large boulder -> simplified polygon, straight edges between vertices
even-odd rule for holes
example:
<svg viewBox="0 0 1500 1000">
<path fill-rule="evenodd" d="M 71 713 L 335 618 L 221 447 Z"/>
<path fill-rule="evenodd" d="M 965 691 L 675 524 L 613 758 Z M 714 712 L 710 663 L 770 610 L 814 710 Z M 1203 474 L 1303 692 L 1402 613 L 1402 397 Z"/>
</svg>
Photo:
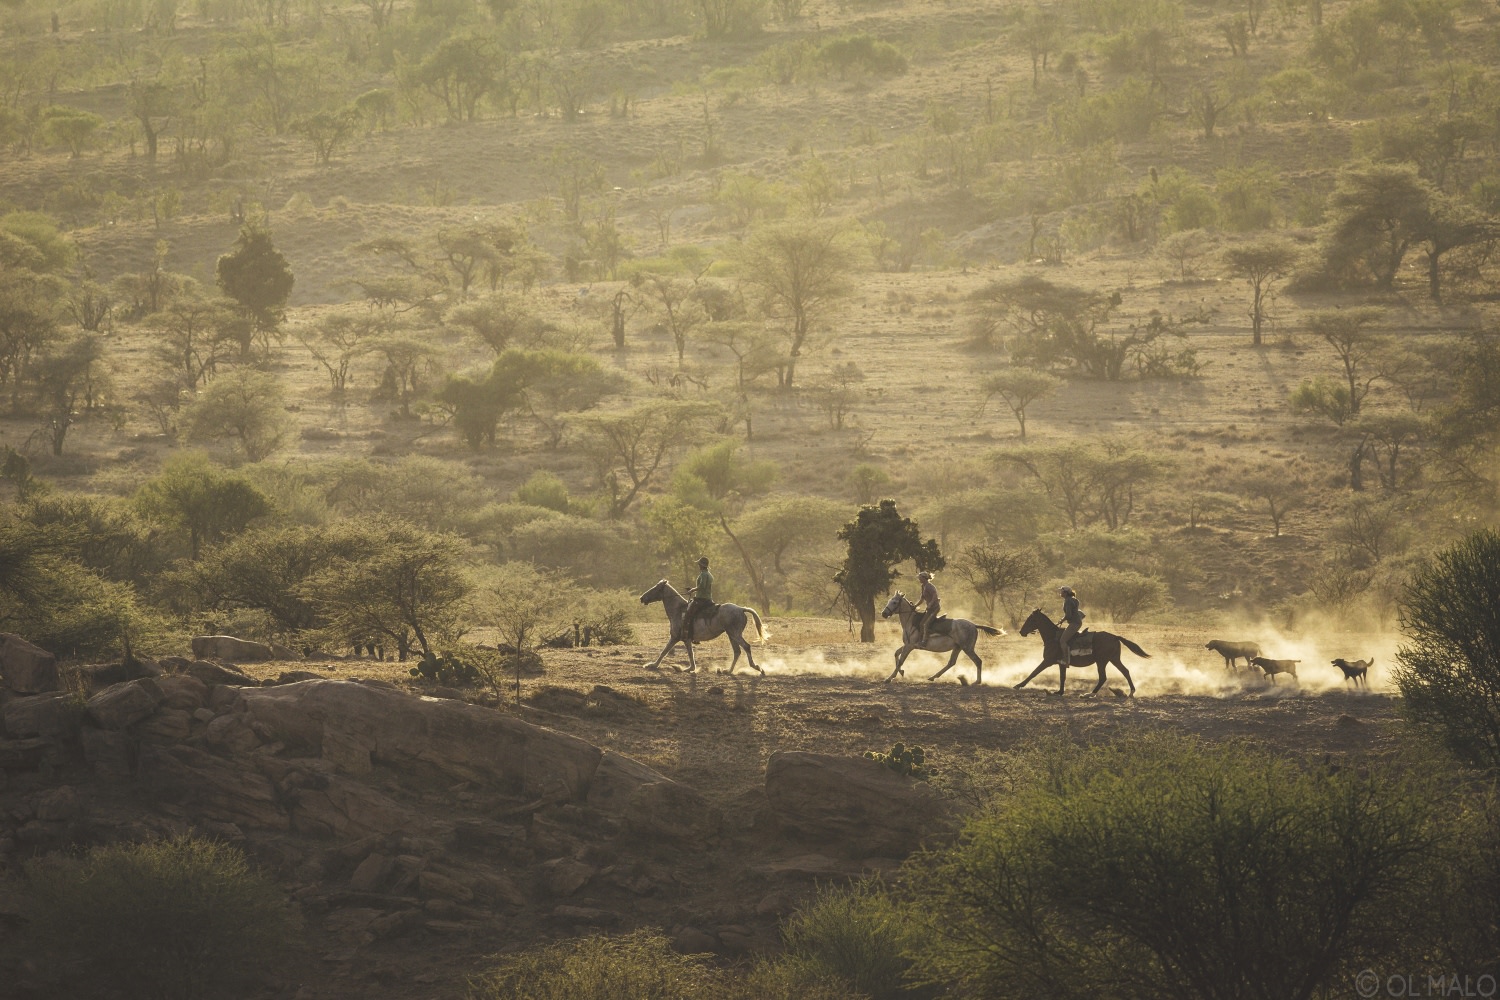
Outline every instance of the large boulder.
<svg viewBox="0 0 1500 1000">
<path fill-rule="evenodd" d="M 197 819 L 232 824 L 242 827 L 283 831 L 290 828 L 290 818 L 281 804 L 272 781 L 242 760 L 227 760 L 184 744 L 149 746 L 142 749 L 138 766 L 138 777 L 155 797 L 181 805 Z"/>
<path fill-rule="evenodd" d="M 195 658 L 201 660 L 218 659 L 234 662 L 257 662 L 275 659 L 275 653 L 270 645 L 229 636 L 198 636 L 191 639 L 191 648 Z"/>
<path fill-rule="evenodd" d="M 190 677 L 209 687 L 218 686 L 256 686 L 260 683 L 257 679 L 246 674 L 231 664 L 222 664 L 207 660 L 190 661 L 182 670 Z"/>
<path fill-rule="evenodd" d="M 852 857 L 888 856 L 899 857 L 914 852 L 928 837 L 949 835 L 956 819 L 953 804 L 926 784 L 897 774 L 877 761 L 799 751 L 773 753 L 766 767 L 766 795 L 781 827 L 786 832 L 836 847 Z"/>
<path fill-rule="evenodd" d="M 0 682 L 12 691 L 23 694 L 37 694 L 55 691 L 59 687 L 55 656 L 17 635 L 9 633 L 0 633 Z"/>
<path fill-rule="evenodd" d="M 79 702 L 71 695 L 61 692 L 11 699 L 4 704 L 3 719 L 4 731 L 13 738 L 42 737 L 67 740 L 78 733 L 81 717 Z"/>
<path fill-rule="evenodd" d="M 149 678 L 140 679 L 112 685 L 89 698 L 85 708 L 87 715 L 100 727 L 107 730 L 121 730 L 152 715 L 163 699 L 163 693 L 155 681 Z"/>
</svg>

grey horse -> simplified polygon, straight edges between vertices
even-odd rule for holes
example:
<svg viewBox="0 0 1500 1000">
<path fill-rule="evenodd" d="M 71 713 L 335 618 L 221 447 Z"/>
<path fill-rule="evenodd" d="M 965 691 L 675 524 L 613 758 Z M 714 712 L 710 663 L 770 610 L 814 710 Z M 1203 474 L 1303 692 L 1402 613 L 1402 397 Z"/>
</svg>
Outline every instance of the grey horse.
<svg viewBox="0 0 1500 1000">
<path fill-rule="evenodd" d="M 718 605 L 711 617 L 699 617 L 693 621 L 691 635 L 683 636 L 683 617 L 689 602 L 664 579 L 640 596 L 642 605 L 661 601 L 670 623 L 669 642 L 649 669 L 657 669 L 663 659 L 679 641 L 683 641 L 688 653 L 691 671 L 697 671 L 693 645 L 727 634 L 733 651 L 733 659 L 727 672 L 732 674 L 742 651 L 753 669 L 764 675 L 765 671 L 754 662 L 750 643 L 743 636 L 748 616 L 754 620 L 758 635 L 764 638 L 764 631 L 760 617 L 755 610 L 727 603 Z"/>
<path fill-rule="evenodd" d="M 960 652 L 966 654 L 976 666 L 976 684 L 982 682 L 982 660 L 974 649 L 980 631 L 995 636 L 1005 636 L 1005 630 L 994 626 L 978 624 L 962 618 L 950 619 L 949 635 L 929 634 L 925 643 L 921 641 L 920 629 L 915 626 L 916 607 L 898 591 L 883 609 L 882 616 L 888 618 L 893 614 L 899 614 L 903 631 L 903 646 L 895 652 L 895 667 L 886 684 L 899 675 L 904 675 L 903 664 L 911 651 L 918 649 L 940 653 L 952 651 L 946 665 L 928 680 L 935 680 L 955 665 Z"/>
</svg>

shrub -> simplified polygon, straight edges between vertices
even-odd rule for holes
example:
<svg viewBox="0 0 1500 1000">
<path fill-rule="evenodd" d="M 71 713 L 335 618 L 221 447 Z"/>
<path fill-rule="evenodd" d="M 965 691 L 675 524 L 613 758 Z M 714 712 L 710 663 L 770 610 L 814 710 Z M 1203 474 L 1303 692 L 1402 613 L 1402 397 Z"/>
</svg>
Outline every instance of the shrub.
<svg viewBox="0 0 1500 1000">
<path fill-rule="evenodd" d="M 1410 577 L 1401 607 L 1401 627 L 1408 640 L 1397 652 L 1396 680 L 1404 699 L 1404 709 L 1415 722 L 1439 734 L 1455 753 L 1469 763 L 1492 769 L 1500 764 L 1500 631 L 1500 533 L 1486 529 L 1443 551 Z"/>
<path fill-rule="evenodd" d="M 926 765 L 925 750 L 919 746 L 907 747 L 904 743 L 898 742 L 893 745 L 889 754 L 866 750 L 862 757 L 880 762 L 898 774 L 925 781 L 933 773 Z"/>
<path fill-rule="evenodd" d="M 919 927 L 906 916 L 878 880 L 844 887 L 823 887 L 815 898 L 785 921 L 782 928 L 788 963 L 812 974 L 833 977 L 848 984 L 852 989 L 875 1000 L 907 995 L 904 978 L 911 964 L 908 955 Z"/>
<path fill-rule="evenodd" d="M 274 883 L 252 871 L 239 849 L 217 842 L 189 838 L 134 845 L 96 848 L 80 859 L 41 859 L 27 866 L 27 910 L 33 945 L 80 995 L 98 996 L 128 984 L 130 996 L 182 1000 L 221 995 L 272 963 L 294 941 L 295 915 Z"/>
<path fill-rule="evenodd" d="M 515 491 L 515 502 L 543 508 L 563 513 L 568 513 L 570 500 L 566 485 L 554 474 L 546 470 L 538 470 Z"/>
<path fill-rule="evenodd" d="M 617 937 L 597 936 L 570 940 L 505 958 L 497 967 L 470 982 L 470 1000 L 615 1000 L 626 997 L 638 1000 L 718 1000 L 723 994 L 722 977 L 699 957 L 675 953 L 668 939 L 655 930 L 643 930 Z"/>
<path fill-rule="evenodd" d="M 1141 615 L 1160 608 L 1167 604 L 1166 587 L 1160 579 L 1133 570 L 1093 567 L 1077 570 L 1078 589 L 1091 605 L 1112 621 L 1128 622 Z"/>
<path fill-rule="evenodd" d="M 878 75 L 903 75 L 909 67 L 905 58 L 895 46 L 868 35 L 858 35 L 834 39 L 822 45 L 817 52 L 816 60 L 829 67 L 843 80 L 850 72 L 866 72 Z"/>
<path fill-rule="evenodd" d="M 1055 750 L 1009 795 L 971 819 L 957 848 L 919 859 L 912 873 L 913 912 L 928 914 L 915 971 L 967 994 L 991 997 L 1209 997 L 1322 995 L 1369 965 L 1391 962 L 1399 947 L 1416 946 L 1409 914 L 1421 910 L 1444 867 L 1438 809 L 1429 803 L 1430 790 L 1382 773 L 1308 771 L 1249 747 L 1207 745 L 1173 736 L 1082 750 Z"/>
</svg>

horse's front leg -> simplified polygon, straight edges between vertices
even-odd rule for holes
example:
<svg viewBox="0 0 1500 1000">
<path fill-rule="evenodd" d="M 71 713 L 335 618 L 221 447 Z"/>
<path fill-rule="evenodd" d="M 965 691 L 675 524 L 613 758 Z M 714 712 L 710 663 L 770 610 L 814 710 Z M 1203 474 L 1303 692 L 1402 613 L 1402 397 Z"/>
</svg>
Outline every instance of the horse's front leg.
<svg viewBox="0 0 1500 1000">
<path fill-rule="evenodd" d="M 654 663 L 647 667 L 647 669 L 654 670 L 658 669 L 663 659 L 675 646 L 679 640 L 676 636 L 672 636 L 660 654 L 659 654 Z"/>
<path fill-rule="evenodd" d="M 908 645 L 904 645 L 894 653 L 895 667 L 891 675 L 886 679 L 885 683 L 890 683 L 897 675 L 903 675 L 903 665 L 905 660 L 913 648 Z"/>
<path fill-rule="evenodd" d="M 1039 675 L 1039 674 L 1052 665 L 1054 661 L 1050 659 L 1044 659 L 1028 676 L 1014 686 L 1016 690 L 1022 688 L 1028 683 Z"/>
<path fill-rule="evenodd" d="M 949 660 L 945 666 L 930 677 L 929 681 L 936 680 L 954 666 L 960 654 L 960 649 L 956 644 L 953 649 Z"/>
</svg>

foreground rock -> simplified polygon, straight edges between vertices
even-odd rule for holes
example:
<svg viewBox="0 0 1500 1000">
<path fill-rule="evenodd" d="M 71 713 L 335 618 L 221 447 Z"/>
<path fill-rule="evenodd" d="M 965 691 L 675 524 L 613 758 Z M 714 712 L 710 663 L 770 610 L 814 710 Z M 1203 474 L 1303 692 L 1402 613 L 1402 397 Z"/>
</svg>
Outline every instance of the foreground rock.
<svg viewBox="0 0 1500 1000">
<path fill-rule="evenodd" d="M 872 760 L 795 751 L 773 753 L 766 768 L 766 795 L 781 827 L 787 832 L 837 848 L 852 857 L 902 857 L 916 850 L 926 840 L 949 834 L 956 820 L 952 804 L 924 782 L 913 781 Z"/>
<path fill-rule="evenodd" d="M 29 642 L 20 636 L 9 633 L 0 633 L 0 679 L 5 687 L 14 692 L 24 694 L 37 694 L 55 691 L 59 687 L 55 658 L 52 654 Z"/>
</svg>

